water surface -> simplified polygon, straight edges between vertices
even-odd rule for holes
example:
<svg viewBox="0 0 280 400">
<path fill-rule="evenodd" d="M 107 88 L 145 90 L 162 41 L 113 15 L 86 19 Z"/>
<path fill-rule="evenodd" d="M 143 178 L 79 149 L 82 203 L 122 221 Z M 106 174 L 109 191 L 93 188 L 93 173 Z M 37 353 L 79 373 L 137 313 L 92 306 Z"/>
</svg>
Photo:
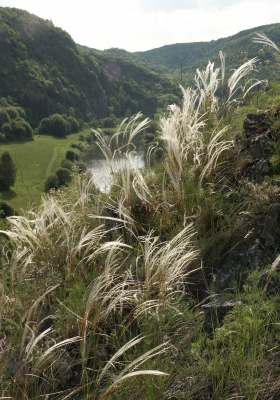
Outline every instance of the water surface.
<svg viewBox="0 0 280 400">
<path fill-rule="evenodd" d="M 92 172 L 94 181 L 96 185 L 100 190 L 107 193 L 110 189 L 113 181 L 113 177 L 112 173 L 120 171 L 125 168 L 129 166 L 132 168 L 142 169 L 145 165 L 143 155 L 139 154 L 129 155 L 129 158 L 125 157 L 110 162 L 104 159 L 96 160 L 91 161 L 89 165 L 88 170 Z"/>
</svg>

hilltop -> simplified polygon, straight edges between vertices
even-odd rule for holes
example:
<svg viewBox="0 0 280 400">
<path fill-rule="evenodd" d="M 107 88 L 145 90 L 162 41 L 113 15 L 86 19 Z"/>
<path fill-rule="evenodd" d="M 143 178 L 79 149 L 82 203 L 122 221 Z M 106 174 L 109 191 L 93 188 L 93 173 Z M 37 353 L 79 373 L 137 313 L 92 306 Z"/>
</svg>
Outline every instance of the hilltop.
<svg viewBox="0 0 280 400">
<path fill-rule="evenodd" d="M 274 60 L 272 49 L 265 49 L 251 41 L 257 32 L 263 32 L 278 44 L 280 40 L 280 23 L 275 24 L 265 25 L 242 31 L 232 36 L 207 42 L 179 43 L 160 47 L 146 51 L 130 53 L 119 49 L 109 49 L 104 53 L 120 58 L 136 62 L 158 71 L 170 74 L 176 74 L 178 78 L 181 73 L 181 68 L 185 78 L 186 77 L 192 76 L 196 68 L 203 66 L 210 60 L 215 61 L 218 57 L 218 52 L 221 50 L 226 54 L 228 67 L 235 68 L 247 59 L 258 57 L 260 61 L 259 72 L 261 77 L 265 77 L 271 79 L 278 79 L 279 73 L 279 64 Z"/>
</svg>

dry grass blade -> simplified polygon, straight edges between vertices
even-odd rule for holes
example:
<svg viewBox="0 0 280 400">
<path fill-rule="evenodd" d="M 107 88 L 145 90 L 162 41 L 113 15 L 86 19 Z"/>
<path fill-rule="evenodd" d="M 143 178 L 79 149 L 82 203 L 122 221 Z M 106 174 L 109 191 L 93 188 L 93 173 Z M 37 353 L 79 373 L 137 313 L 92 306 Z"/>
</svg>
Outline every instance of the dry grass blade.
<svg viewBox="0 0 280 400">
<path fill-rule="evenodd" d="M 65 339 L 55 344 L 49 348 L 37 359 L 35 367 L 36 370 L 41 370 L 42 368 L 46 369 L 46 363 L 54 362 L 55 352 L 58 350 L 74 343 L 81 341 L 81 336 Z M 51 362 L 50 360 L 51 357 Z"/>
<path fill-rule="evenodd" d="M 158 346 L 143 354 L 136 359 L 132 361 L 115 376 L 113 374 L 112 382 L 105 391 L 101 394 L 100 399 L 105 399 L 124 381 L 131 378 L 138 376 L 165 376 L 169 375 L 161 371 L 153 370 L 138 370 L 139 367 L 151 359 L 159 355 L 161 355 L 170 349 L 169 343 L 165 343 Z M 117 360 L 125 355 L 125 353 L 133 347 L 137 345 L 143 341 L 144 337 L 136 337 L 131 340 L 121 347 L 106 364 L 102 370 L 98 378 L 98 383 L 100 384 L 104 377 L 107 376 L 111 369 L 115 369 L 115 364 Z"/>
<path fill-rule="evenodd" d="M 205 165 L 200 175 L 200 182 L 201 184 L 205 177 L 209 177 L 217 168 L 218 162 L 222 154 L 227 151 L 233 147 L 233 140 L 224 140 L 224 135 L 227 131 L 229 127 L 226 127 L 217 132 L 213 132 L 205 153 L 207 158 Z"/>
<path fill-rule="evenodd" d="M 233 74 L 229 77 L 228 82 L 229 94 L 227 99 L 227 103 L 230 103 L 237 100 L 235 98 L 239 91 L 240 92 L 244 92 L 244 87 L 245 87 L 242 83 L 243 79 L 247 77 L 253 70 L 254 72 L 258 59 L 254 58 L 249 60 L 243 64 L 233 72 Z M 262 83 L 262 81 L 258 81 L 258 85 Z M 257 83 L 256 81 L 255 85 L 255 87 Z"/>
<path fill-rule="evenodd" d="M 140 315 L 149 310 L 155 309 L 164 303 L 170 302 L 177 291 L 183 291 L 188 276 L 196 270 L 194 266 L 197 261 L 199 253 L 193 243 L 195 232 L 192 225 L 186 227 L 170 241 L 162 243 L 157 237 L 153 237 L 152 234 L 142 238 L 143 244 L 143 268 L 141 257 L 138 261 L 143 269 L 143 282 L 137 299 L 138 303 L 135 311 L 135 315 Z"/>
<path fill-rule="evenodd" d="M 29 360 L 31 356 L 33 351 L 40 341 L 44 339 L 48 334 L 52 332 L 52 328 L 48 328 L 37 336 L 32 336 L 32 338 L 25 348 L 25 361 L 27 361 Z"/>
<path fill-rule="evenodd" d="M 34 319 L 34 315 L 38 307 L 43 300 L 51 293 L 57 289 L 60 285 L 59 284 L 47 289 L 44 293 L 35 300 L 32 305 L 24 316 L 22 320 L 23 321 L 25 321 L 25 327 L 22 335 L 21 346 L 21 355 L 23 355 L 25 351 L 26 353 L 26 349 L 25 345 L 28 332 L 29 331 L 30 333 L 30 329 L 28 325 L 32 318 Z"/>
</svg>

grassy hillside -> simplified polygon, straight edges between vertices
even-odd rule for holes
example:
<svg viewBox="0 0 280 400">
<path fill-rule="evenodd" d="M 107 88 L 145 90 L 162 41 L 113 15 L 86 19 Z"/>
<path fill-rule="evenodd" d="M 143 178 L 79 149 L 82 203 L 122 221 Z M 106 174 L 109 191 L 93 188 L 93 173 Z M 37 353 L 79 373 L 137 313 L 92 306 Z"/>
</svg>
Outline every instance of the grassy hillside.
<svg viewBox="0 0 280 400">
<path fill-rule="evenodd" d="M 28 112 L 30 120 L 35 124 L 43 117 L 55 113 L 67 113 L 71 112 L 83 119 L 101 118 L 109 114 L 122 115 L 140 110 L 152 115 L 164 102 L 157 98 L 164 93 L 172 93 L 171 85 L 169 81 L 143 67 L 128 63 L 112 61 L 97 54 L 86 52 L 76 45 L 70 36 L 64 31 L 56 27 L 49 21 L 44 20 L 21 10 L 0 7 L 0 97 L 10 97 Z"/>
<path fill-rule="evenodd" d="M 238 90 L 233 99 L 228 80 L 221 80 L 222 72 L 211 71 L 204 88 L 196 91 L 190 87 L 184 89 L 181 103 L 173 107 L 161 117 L 158 140 L 152 148 L 162 155 L 158 164 L 149 150 L 146 155 L 153 163 L 141 170 L 132 167 L 128 161 L 122 170 L 114 171 L 111 191 L 102 194 L 88 175 L 78 175 L 71 186 L 44 199 L 35 212 L 9 218 L 0 234 L 0 396 L 5 399 L 33 400 L 41 398 L 87 400 L 224 400 L 228 399 L 279 400 L 280 268 L 280 124 L 279 85 L 247 102 L 247 110 L 236 107 L 243 96 L 242 87 L 250 76 L 250 69 L 243 80 L 233 75 Z M 124 123 L 114 140 L 108 141 L 100 134 L 95 136 L 108 161 L 119 162 L 126 154 L 133 156 L 135 135 L 142 137 L 150 122 L 138 114 Z M 216 94 L 221 92 L 225 93 L 222 100 Z M 50 154 L 46 168 L 52 164 Z"/>
<path fill-rule="evenodd" d="M 11 193 L 0 194 L 0 200 L 8 201 L 16 210 L 27 209 L 39 204 L 44 188 L 44 183 L 47 177 L 53 174 L 60 166 L 61 161 L 64 159 L 66 151 L 69 150 L 71 144 L 77 142 L 80 134 L 85 132 L 69 135 L 66 139 L 61 139 L 46 135 L 40 136 L 35 136 L 33 141 L 24 143 L 15 143 L 5 145 L 1 144 L 0 149 L 0 154 L 4 151 L 9 151 L 16 164 L 17 170 L 17 175 L 16 184 Z"/>
</svg>

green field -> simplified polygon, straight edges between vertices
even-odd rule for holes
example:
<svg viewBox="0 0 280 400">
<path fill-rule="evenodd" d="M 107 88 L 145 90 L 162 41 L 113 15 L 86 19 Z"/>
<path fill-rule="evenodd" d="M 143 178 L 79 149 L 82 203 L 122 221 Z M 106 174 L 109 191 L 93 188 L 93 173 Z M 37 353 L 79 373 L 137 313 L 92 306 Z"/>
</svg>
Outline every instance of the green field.
<svg viewBox="0 0 280 400">
<path fill-rule="evenodd" d="M 81 133 L 85 134 L 87 132 L 83 131 L 75 134 L 69 135 L 67 138 L 61 139 L 46 135 L 42 136 L 35 136 L 32 142 L 0 145 L 0 154 L 4 151 L 9 151 L 17 167 L 17 177 L 15 186 L 11 193 L 0 193 L 0 199 L 9 202 L 18 212 L 22 208 L 26 209 L 38 204 L 42 195 L 45 179 L 59 168 L 61 162 L 65 156 L 65 152 L 69 149 L 71 144 L 77 142 Z"/>
</svg>

